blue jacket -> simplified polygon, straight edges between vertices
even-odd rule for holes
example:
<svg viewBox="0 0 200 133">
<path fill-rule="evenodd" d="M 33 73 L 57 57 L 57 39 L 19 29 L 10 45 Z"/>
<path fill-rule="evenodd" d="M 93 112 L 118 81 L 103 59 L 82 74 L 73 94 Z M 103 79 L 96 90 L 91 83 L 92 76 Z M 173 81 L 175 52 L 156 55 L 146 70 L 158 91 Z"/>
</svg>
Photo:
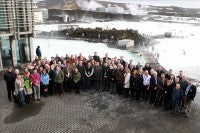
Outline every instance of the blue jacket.
<svg viewBox="0 0 200 133">
<path fill-rule="evenodd" d="M 181 90 L 176 90 L 176 88 L 174 88 L 172 95 L 172 102 L 175 104 L 180 104 L 182 99 L 182 94 Z"/>
<path fill-rule="evenodd" d="M 46 72 L 45 76 L 44 74 L 41 74 L 41 84 L 44 85 L 48 85 L 49 83 L 49 79 L 50 81 L 49 76 Z"/>
</svg>

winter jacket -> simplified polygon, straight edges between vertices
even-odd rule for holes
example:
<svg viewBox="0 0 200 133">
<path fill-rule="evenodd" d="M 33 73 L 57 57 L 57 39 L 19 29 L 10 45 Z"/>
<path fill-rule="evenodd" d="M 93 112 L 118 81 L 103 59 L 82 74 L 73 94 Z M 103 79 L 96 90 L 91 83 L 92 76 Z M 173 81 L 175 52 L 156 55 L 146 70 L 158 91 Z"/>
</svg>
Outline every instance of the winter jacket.
<svg viewBox="0 0 200 133">
<path fill-rule="evenodd" d="M 88 77 L 92 77 L 94 72 L 94 68 L 92 67 L 86 67 L 85 70 L 85 76 Z"/>
<path fill-rule="evenodd" d="M 116 83 L 120 85 L 124 85 L 125 78 L 124 75 L 124 71 L 122 70 L 117 69 L 116 71 L 115 78 Z"/>
<path fill-rule="evenodd" d="M 16 79 L 15 84 L 15 88 L 14 95 L 18 95 L 19 91 L 24 91 L 24 80 L 23 79 L 19 80 Z"/>
<path fill-rule="evenodd" d="M 189 101 L 194 100 L 194 97 L 195 99 L 197 89 L 196 86 L 192 85 L 190 88 L 190 89 L 187 95 L 187 100 Z"/>
<path fill-rule="evenodd" d="M 41 78 L 40 79 L 40 74 L 39 73 L 35 74 L 33 72 L 30 76 L 31 81 L 33 85 L 40 84 Z"/>
<path fill-rule="evenodd" d="M 72 77 L 73 81 L 76 83 L 80 81 L 81 77 L 81 76 L 80 72 L 74 73 L 76 72 L 73 72 Z"/>
<path fill-rule="evenodd" d="M 182 93 L 180 89 L 178 91 L 175 87 L 172 94 L 172 100 L 173 104 L 180 104 L 182 99 Z"/>
<path fill-rule="evenodd" d="M 27 94 L 29 95 L 33 93 L 32 90 L 32 84 L 30 78 L 25 77 L 24 80 L 24 86 Z"/>
<path fill-rule="evenodd" d="M 47 74 L 41 74 L 41 84 L 44 85 L 48 85 L 49 83 L 49 74 L 45 73 Z"/>
<path fill-rule="evenodd" d="M 102 73 L 103 75 L 102 71 L 102 67 L 100 66 L 94 68 L 94 72 L 93 76 L 94 80 L 101 80 L 102 78 Z"/>
<path fill-rule="evenodd" d="M 4 75 L 4 80 L 6 81 L 7 87 L 9 85 L 10 86 L 14 86 L 15 82 L 16 76 L 13 72 L 6 72 Z"/>
<path fill-rule="evenodd" d="M 55 69 L 54 74 L 54 82 L 57 83 L 62 83 L 64 79 L 64 74 L 62 70 L 59 70 L 57 75 L 57 71 Z"/>
</svg>

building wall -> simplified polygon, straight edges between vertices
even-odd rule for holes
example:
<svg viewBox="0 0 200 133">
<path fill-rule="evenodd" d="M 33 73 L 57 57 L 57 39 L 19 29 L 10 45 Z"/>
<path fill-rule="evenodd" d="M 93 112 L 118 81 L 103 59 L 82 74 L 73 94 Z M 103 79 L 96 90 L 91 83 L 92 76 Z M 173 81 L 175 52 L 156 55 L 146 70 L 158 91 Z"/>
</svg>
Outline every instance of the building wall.
<svg viewBox="0 0 200 133">
<path fill-rule="evenodd" d="M 2 46 L 8 46 L 6 47 L 11 48 L 9 55 L 11 55 L 11 61 L 13 66 L 16 66 L 20 63 L 18 62 L 22 63 L 29 60 L 29 61 L 33 59 L 33 57 L 31 56 L 33 49 L 31 42 L 32 43 L 31 39 L 29 39 L 33 37 L 33 24 L 34 26 L 33 19 L 33 10 L 32 6 L 33 6 L 32 0 L 1 0 L 0 3 L 0 8 L 2 9 L 0 12 L 0 17 L 1 21 L 0 26 L 0 44 L 1 44 L 0 48 L 4 47 Z M 6 67 L 4 62 L 4 66 L 3 65 L 2 61 L 5 61 L 5 58 L 2 57 L 2 50 L 4 49 L 0 49 L 0 69 L 4 68 L 3 67 Z M 24 37 L 30 41 L 25 41 L 25 44 L 22 44 L 22 41 Z M 22 53 L 26 53 L 27 57 L 26 61 Z M 6 38 L 6 44 L 5 41 L 1 41 L 1 38 Z M 29 55 L 31 59 L 28 59 Z M 28 55 L 27 56 L 27 51 L 28 51 Z M 19 55 L 20 55 L 20 59 L 19 59 Z"/>
</svg>

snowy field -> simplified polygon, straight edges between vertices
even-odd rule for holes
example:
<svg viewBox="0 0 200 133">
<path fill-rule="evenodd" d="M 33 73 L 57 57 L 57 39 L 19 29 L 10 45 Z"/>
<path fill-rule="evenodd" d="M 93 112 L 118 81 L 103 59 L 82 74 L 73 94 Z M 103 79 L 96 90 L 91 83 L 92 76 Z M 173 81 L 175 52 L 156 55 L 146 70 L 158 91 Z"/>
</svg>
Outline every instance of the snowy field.
<svg viewBox="0 0 200 133">
<path fill-rule="evenodd" d="M 77 55 L 80 53 L 82 53 L 86 58 L 90 55 L 93 55 L 95 51 L 99 53 L 97 54 L 101 57 L 105 57 L 105 53 L 109 53 L 110 58 L 124 56 L 124 58 L 128 63 L 130 59 L 133 59 L 135 64 L 139 61 L 143 64 L 145 63 L 144 58 L 140 57 L 140 55 L 138 54 L 133 54 L 130 52 L 126 50 L 122 50 L 113 48 L 109 48 L 106 44 L 100 43 L 91 43 L 83 41 L 60 40 L 54 39 L 35 39 L 33 40 L 34 48 L 35 50 L 37 46 L 40 46 L 41 48 L 42 55 L 43 57 L 47 57 L 49 59 L 57 54 L 60 56 L 64 56 L 67 54 L 72 55 Z"/>
<path fill-rule="evenodd" d="M 162 35 L 166 32 L 171 32 L 173 37 L 174 36 L 177 38 L 161 39 L 157 39 L 156 41 L 158 42 L 156 46 L 154 46 L 155 50 L 160 54 L 159 62 L 167 69 L 171 68 L 172 69 L 176 72 L 180 70 L 184 71 L 185 75 L 189 76 L 198 80 L 200 80 L 200 62 L 198 59 L 200 56 L 200 26 L 198 26 L 194 24 L 172 23 L 160 22 L 151 22 L 147 21 L 139 22 L 130 22 L 118 21 L 114 21 L 112 22 L 97 22 L 87 23 L 77 24 L 81 27 L 85 28 L 89 27 L 92 28 L 101 27 L 104 29 L 110 29 L 114 28 L 119 29 L 131 29 L 138 30 L 140 34 L 141 33 L 149 36 L 153 36 Z M 45 26 L 43 25 L 39 25 L 41 26 L 36 26 L 36 29 L 39 30 L 45 31 L 58 30 L 58 25 L 49 25 Z M 103 49 L 103 53 L 100 53 L 102 51 L 99 51 L 99 55 L 100 54 L 105 54 L 104 50 Z M 87 42 L 86 44 L 86 48 L 88 46 Z M 184 52 L 182 51 L 185 51 L 185 55 L 183 54 Z M 96 45 L 93 46 L 96 47 Z M 91 51 L 90 54 L 92 53 Z M 122 54 L 121 52 L 120 55 Z"/>
</svg>

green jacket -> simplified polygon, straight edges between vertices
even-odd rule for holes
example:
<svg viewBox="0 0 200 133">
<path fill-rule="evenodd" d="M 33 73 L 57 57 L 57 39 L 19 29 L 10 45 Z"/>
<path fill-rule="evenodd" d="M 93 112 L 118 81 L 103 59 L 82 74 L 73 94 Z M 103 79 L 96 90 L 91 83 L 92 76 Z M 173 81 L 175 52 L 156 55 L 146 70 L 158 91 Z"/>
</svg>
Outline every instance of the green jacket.
<svg viewBox="0 0 200 133">
<path fill-rule="evenodd" d="M 62 70 L 59 70 L 58 75 L 56 69 L 54 72 L 54 82 L 57 83 L 62 83 L 64 79 L 64 74 Z"/>
<path fill-rule="evenodd" d="M 26 78 L 25 76 L 24 80 L 25 88 L 28 90 L 32 89 L 32 86 L 30 78 Z"/>
<path fill-rule="evenodd" d="M 81 75 L 78 71 L 76 74 L 74 71 L 72 76 L 73 80 L 75 83 L 79 82 L 81 78 Z"/>
</svg>

